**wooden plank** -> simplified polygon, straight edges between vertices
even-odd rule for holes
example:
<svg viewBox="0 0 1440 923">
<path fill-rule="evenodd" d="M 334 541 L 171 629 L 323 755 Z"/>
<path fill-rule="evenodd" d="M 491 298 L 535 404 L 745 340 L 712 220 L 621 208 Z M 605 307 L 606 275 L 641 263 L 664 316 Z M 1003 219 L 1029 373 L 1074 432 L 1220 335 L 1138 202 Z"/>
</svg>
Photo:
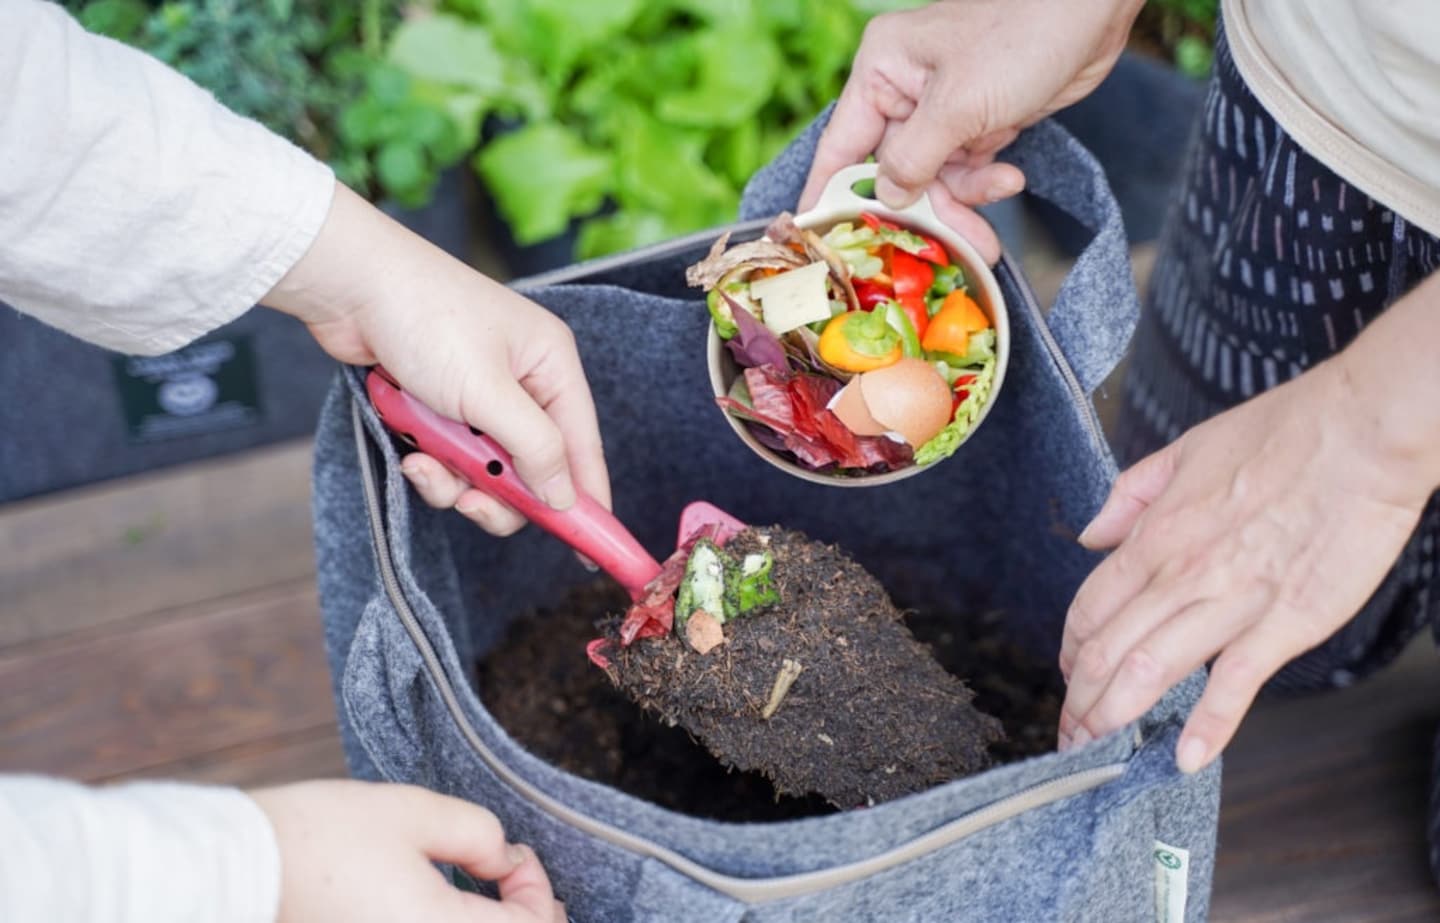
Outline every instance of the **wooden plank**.
<svg viewBox="0 0 1440 923">
<path fill-rule="evenodd" d="M 43 650 L 0 655 L 0 771 L 35 771 L 81 778 L 105 778 L 335 723 L 315 589 L 308 582 L 258 594 L 198 615 L 136 626 L 123 624 L 98 636 L 48 643 Z"/>
<path fill-rule="evenodd" d="M 311 441 L 306 440 L 0 507 L 0 648 L 117 622 L 133 616 L 243 592 L 314 574 L 310 503 Z"/>
<path fill-rule="evenodd" d="M 345 777 L 348 773 L 336 724 L 330 723 L 295 733 L 271 738 L 107 778 L 85 780 L 110 782 L 132 779 L 165 779 L 250 788 L 269 786 L 310 779 Z"/>
<path fill-rule="evenodd" d="M 1428 870 L 1425 834 L 1431 743 L 1440 721 L 1440 671 L 1434 646 L 1427 637 L 1419 640 L 1396 665 L 1369 680 L 1342 691 L 1264 702 L 1252 712 L 1226 756 L 1216 880 L 1211 919 L 1213 923 L 1399 921 L 1440 919 L 1440 894 Z"/>
</svg>

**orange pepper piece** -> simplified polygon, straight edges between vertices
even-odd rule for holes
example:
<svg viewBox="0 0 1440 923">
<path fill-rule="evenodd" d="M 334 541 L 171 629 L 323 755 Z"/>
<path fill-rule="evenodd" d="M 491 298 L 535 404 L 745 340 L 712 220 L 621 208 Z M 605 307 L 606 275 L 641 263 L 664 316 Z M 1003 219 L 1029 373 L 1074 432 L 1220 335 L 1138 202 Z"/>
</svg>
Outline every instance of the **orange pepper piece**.
<svg viewBox="0 0 1440 923">
<path fill-rule="evenodd" d="M 991 326 L 990 321 L 978 304 L 963 291 L 956 290 L 947 295 L 939 311 L 931 318 L 922 340 L 922 348 L 928 352 L 936 352 L 963 355 L 967 352 L 969 335 L 987 329 Z"/>
<path fill-rule="evenodd" d="M 903 356 L 903 347 L 899 335 L 892 330 L 879 313 L 851 311 L 833 317 L 822 330 L 817 347 L 820 358 L 834 368 L 858 373 L 893 365 Z"/>
</svg>

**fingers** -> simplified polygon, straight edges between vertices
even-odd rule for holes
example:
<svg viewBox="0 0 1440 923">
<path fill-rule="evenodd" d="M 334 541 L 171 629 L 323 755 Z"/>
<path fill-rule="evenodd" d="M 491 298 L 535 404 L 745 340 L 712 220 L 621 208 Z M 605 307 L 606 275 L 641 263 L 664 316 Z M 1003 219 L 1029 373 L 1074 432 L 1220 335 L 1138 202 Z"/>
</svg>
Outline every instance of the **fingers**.
<svg viewBox="0 0 1440 923">
<path fill-rule="evenodd" d="M 1164 604 L 1142 596 L 1134 607 L 1117 615 L 1110 625 L 1081 649 L 1062 711 L 1060 734 L 1062 744 L 1080 742 L 1108 734 L 1139 718 L 1176 684 L 1246 632 L 1264 612 L 1269 601 L 1263 591 L 1233 596 L 1211 597 L 1192 602 L 1170 615 Z"/>
<path fill-rule="evenodd" d="M 973 206 L 991 204 L 1016 195 L 1024 189 L 1025 179 L 1023 172 L 1013 165 L 993 162 L 974 166 L 951 163 L 942 168 L 939 174 L 939 180 L 950 195 L 960 203 Z"/>
<path fill-rule="evenodd" d="M 428 505 L 440 509 L 453 508 L 491 534 L 500 537 L 514 534 L 526 524 L 525 518 L 506 504 L 472 487 L 433 458 L 422 453 L 413 453 L 402 460 L 401 471 Z"/>
<path fill-rule="evenodd" d="M 955 200 L 943 184 L 937 183 L 931 186 L 930 201 L 933 209 L 942 222 L 956 231 L 973 246 L 987 265 L 994 265 L 1000 258 L 1001 246 L 998 236 L 987 221 L 970 207 Z"/>
<path fill-rule="evenodd" d="M 484 403 L 482 410 L 473 411 L 474 403 L 468 398 L 462 406 L 466 422 L 491 436 L 511 454 L 516 472 L 534 494 L 554 509 L 567 509 L 575 503 L 576 491 L 569 470 L 565 442 L 560 428 L 518 381 L 508 377 L 496 377 L 482 391 Z"/>
<path fill-rule="evenodd" d="M 567 468 L 581 489 L 607 509 L 611 507 L 610 485 L 594 402 L 572 334 L 568 327 L 561 326 L 555 337 L 561 341 L 547 350 L 541 363 L 521 380 L 521 385 L 556 425 L 564 442 Z"/>
<path fill-rule="evenodd" d="M 501 823 L 493 813 L 471 802 L 433 792 L 417 786 L 396 785 L 384 790 L 394 792 L 399 801 L 400 811 L 410 828 L 414 847 L 433 861 L 459 866 L 478 879 L 494 881 L 509 875 L 530 857 L 523 850 L 508 843 Z"/>
<path fill-rule="evenodd" d="M 1147 457 L 1122 473 L 1113 487 L 1102 509 L 1079 536 L 1080 543 L 1089 549 L 1097 550 L 1116 547 L 1129 535 L 1137 519 L 1168 486 L 1175 472 L 1179 460 L 1180 446 L 1178 441 Z"/>
<path fill-rule="evenodd" d="M 846 83 L 826 128 L 821 136 L 807 181 L 799 201 L 801 212 L 814 206 L 829 179 L 843 167 L 862 162 L 878 148 L 888 120 L 875 103 L 866 98 L 862 85 L 862 78 L 858 69 Z"/>
<path fill-rule="evenodd" d="M 1295 653 L 1284 634 L 1284 619 L 1270 615 L 1227 647 L 1216 660 L 1210 672 L 1204 693 L 1189 717 L 1177 746 L 1176 757 L 1178 769 L 1187 773 L 1197 772 L 1214 760 L 1231 740 L 1264 683 Z"/>
<path fill-rule="evenodd" d="M 1083 645 L 1102 631 L 1113 615 L 1144 589 L 1151 579 L 1152 571 L 1148 558 L 1144 556 L 1138 546 L 1132 543 L 1124 545 L 1100 564 L 1081 585 L 1067 613 L 1063 632 L 1060 659 L 1061 674 L 1069 681 L 1075 669 L 1078 653 Z"/>
<path fill-rule="evenodd" d="M 946 82 L 936 79 L 926 84 L 912 115 L 886 133 L 877 155 L 879 166 L 876 184 L 876 196 L 891 208 L 902 208 L 914 202 L 937 177 L 942 167 L 957 149 L 963 148 L 981 132 L 976 107 L 956 104 L 956 92 Z"/>
<path fill-rule="evenodd" d="M 529 846 L 516 846 L 516 850 L 523 853 L 523 859 L 508 875 L 497 879 L 501 903 L 513 913 L 518 911 L 520 915 L 516 919 L 543 921 L 565 920 L 563 907 L 556 900 L 549 880 L 535 852 Z"/>
<path fill-rule="evenodd" d="M 1152 590 L 1142 593 L 1105 623 L 1103 627 L 1081 643 L 1073 658 L 1060 725 L 1061 737 L 1073 736 L 1073 725 L 1083 726 L 1091 735 L 1098 737 L 1122 725 L 1096 724 L 1100 716 L 1123 710 L 1131 698 L 1124 691 L 1133 689 L 1144 695 L 1155 689 L 1155 700 L 1168 686 L 1154 689 L 1166 674 L 1169 651 L 1153 642 L 1152 633 L 1171 615 L 1168 597 Z M 1104 698 L 1116 696 L 1124 700 L 1118 704 Z"/>
<path fill-rule="evenodd" d="M 489 919 L 502 919 L 522 923 L 546 923 L 563 917 L 547 876 L 534 850 L 527 846 L 508 843 L 501 823 L 493 813 L 473 803 L 411 786 L 395 786 L 395 790 L 404 801 L 402 812 L 414 833 L 416 847 L 431 861 L 453 864 L 480 881 L 497 881 L 500 895 L 499 905 L 482 897 L 457 891 L 452 892 L 460 906 L 473 909 L 475 902 L 486 904 L 491 912 Z M 469 913 L 462 918 L 474 918 L 475 914 Z"/>
</svg>

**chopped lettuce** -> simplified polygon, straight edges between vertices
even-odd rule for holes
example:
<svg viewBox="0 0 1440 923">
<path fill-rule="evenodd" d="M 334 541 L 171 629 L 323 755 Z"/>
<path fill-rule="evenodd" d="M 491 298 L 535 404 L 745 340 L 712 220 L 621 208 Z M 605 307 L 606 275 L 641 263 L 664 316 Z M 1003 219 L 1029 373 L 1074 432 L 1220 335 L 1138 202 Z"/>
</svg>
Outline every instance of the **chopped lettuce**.
<svg viewBox="0 0 1440 923">
<path fill-rule="evenodd" d="M 947 458 L 955 452 L 973 429 L 993 390 L 996 361 L 993 354 L 978 371 L 965 374 L 975 374 L 975 380 L 966 386 L 968 394 L 956 409 L 951 422 L 915 452 L 915 464 L 926 465 Z"/>
</svg>

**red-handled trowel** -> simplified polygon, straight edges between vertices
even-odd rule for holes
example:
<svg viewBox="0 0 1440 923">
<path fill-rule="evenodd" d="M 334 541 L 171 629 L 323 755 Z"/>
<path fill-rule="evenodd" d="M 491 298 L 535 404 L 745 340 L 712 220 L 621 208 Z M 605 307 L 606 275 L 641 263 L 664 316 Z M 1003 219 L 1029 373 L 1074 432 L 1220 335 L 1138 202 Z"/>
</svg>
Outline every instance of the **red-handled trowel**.
<svg viewBox="0 0 1440 923">
<path fill-rule="evenodd" d="M 686 559 L 697 538 L 706 537 L 720 545 L 747 527 L 741 521 L 705 501 L 690 502 L 681 512 L 676 551 L 661 565 L 609 510 L 578 489 L 576 503 L 566 510 L 555 510 L 533 493 L 515 472 L 510 454 L 490 437 L 470 427 L 439 415 L 405 391 L 378 365 L 366 375 L 366 388 L 372 403 L 387 427 L 406 442 L 434 458 L 471 485 L 505 503 L 601 567 L 626 589 L 634 603 L 620 629 L 622 645 L 639 638 L 663 635 L 672 629 L 674 594 L 683 575 Z M 598 642 L 591 647 L 591 658 L 604 665 Z"/>
</svg>

